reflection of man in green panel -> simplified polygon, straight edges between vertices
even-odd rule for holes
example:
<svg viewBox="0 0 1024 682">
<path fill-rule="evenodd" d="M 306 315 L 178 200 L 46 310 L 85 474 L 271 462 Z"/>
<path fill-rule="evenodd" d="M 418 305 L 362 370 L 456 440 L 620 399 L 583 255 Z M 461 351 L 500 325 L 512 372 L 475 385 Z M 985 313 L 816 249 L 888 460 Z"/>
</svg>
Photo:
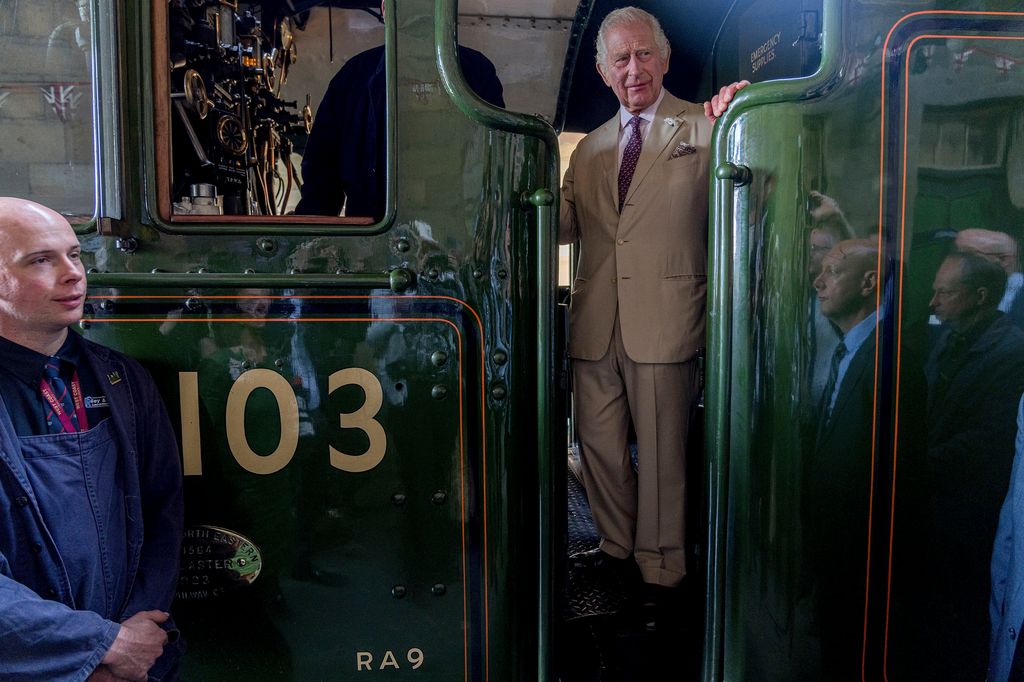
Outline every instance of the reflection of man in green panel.
<svg viewBox="0 0 1024 682">
<path fill-rule="evenodd" d="M 1024 274 L 1020 270 L 1017 243 L 1012 236 L 1004 232 L 982 229 L 970 228 L 959 231 L 956 236 L 956 246 L 959 251 L 967 253 L 974 253 L 998 264 L 1007 273 L 1007 282 L 1005 291 L 998 305 L 999 310 L 1007 314 L 1013 324 L 1024 329 L 1024 297 L 1020 294 L 1024 285 Z"/>
<path fill-rule="evenodd" d="M 182 619 L 188 614 L 190 637 L 218 643 L 216 657 L 203 652 L 203 673 L 213 678 L 227 676 L 240 665 L 257 666 L 268 679 L 291 679 L 304 663 L 288 644 L 295 631 L 283 606 L 295 597 L 284 585 L 315 578 L 309 556 L 317 547 L 318 530 L 325 519 L 324 509 L 338 503 L 327 501 L 332 481 L 320 466 L 323 460 L 310 454 L 328 449 L 320 440 L 327 427 L 310 408 L 316 373 L 302 339 L 297 299 L 283 298 L 266 288 L 245 288 L 211 307 L 207 355 L 198 365 L 204 460 L 201 494 L 189 499 L 188 524 L 210 524 L 241 533 L 258 548 L 261 556 L 259 578 L 243 589 L 228 590 L 214 599 L 201 598 L 181 606 Z M 247 628 L 233 628 L 235 622 L 246 622 Z"/>
<path fill-rule="evenodd" d="M 829 362 L 839 338 L 834 326 L 821 311 L 813 283 L 821 272 L 823 259 L 839 241 L 853 237 L 853 231 L 835 200 L 816 191 L 812 191 L 809 198 L 815 204 L 809 213 L 812 221 L 808 235 L 808 274 L 811 284 L 808 311 L 807 338 L 810 348 L 805 406 L 808 410 L 816 410 L 829 373 Z"/>
<path fill-rule="evenodd" d="M 167 612 L 175 589 L 182 528 L 181 470 L 176 441 L 164 407 L 149 374 L 134 360 L 67 332 L 82 316 L 86 284 L 78 241 L 68 222 L 56 212 L 29 201 L 0 197 L 0 510 L 0 679 L 77 680 L 172 680 L 181 649 Z"/>
<path fill-rule="evenodd" d="M 821 398 L 816 443 L 807 469 L 804 506 L 804 527 L 808 560 L 815 593 L 815 624 L 821 638 L 821 679 L 834 680 L 860 679 L 863 620 L 865 597 L 868 516 L 877 314 L 878 268 L 878 246 L 872 240 L 848 240 L 837 243 L 823 258 L 821 271 L 814 283 L 821 312 L 842 334 L 830 360 L 829 374 Z"/>
<path fill-rule="evenodd" d="M 1008 277 L 999 263 L 974 253 L 956 253 L 946 257 L 935 276 L 931 306 L 945 326 L 929 356 L 926 371 L 928 382 L 928 463 L 932 496 L 933 562 L 933 613 L 929 619 L 934 653 L 926 657 L 935 667 L 935 679 L 984 679 L 987 662 L 988 632 L 989 562 L 1001 504 L 1009 484 L 1014 448 L 1016 407 L 1024 387 L 1024 336 L 998 308 Z"/>
</svg>

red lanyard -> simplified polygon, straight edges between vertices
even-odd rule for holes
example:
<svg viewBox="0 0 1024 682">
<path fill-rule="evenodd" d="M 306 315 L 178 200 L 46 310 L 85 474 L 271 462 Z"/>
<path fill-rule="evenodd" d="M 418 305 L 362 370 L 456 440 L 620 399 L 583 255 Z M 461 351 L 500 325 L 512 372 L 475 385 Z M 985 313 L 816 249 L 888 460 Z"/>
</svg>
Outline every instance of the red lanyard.
<svg viewBox="0 0 1024 682">
<path fill-rule="evenodd" d="M 41 394 L 60 421 L 65 432 L 85 431 L 89 429 L 87 416 L 82 396 L 79 375 L 75 369 L 71 383 L 71 389 L 72 399 L 78 423 L 78 429 L 75 428 L 74 424 L 64 410 L 60 400 L 56 397 L 49 383 L 45 378 L 41 379 L 40 386 Z"/>
</svg>

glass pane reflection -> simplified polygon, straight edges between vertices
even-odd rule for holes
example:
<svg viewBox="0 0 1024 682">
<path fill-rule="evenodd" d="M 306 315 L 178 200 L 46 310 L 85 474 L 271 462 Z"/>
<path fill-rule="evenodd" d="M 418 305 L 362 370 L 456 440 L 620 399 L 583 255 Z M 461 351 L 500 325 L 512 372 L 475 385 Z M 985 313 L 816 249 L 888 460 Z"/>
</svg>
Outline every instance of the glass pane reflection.
<svg viewBox="0 0 1024 682">
<path fill-rule="evenodd" d="M 1024 79 L 996 67 L 1000 55 L 1019 60 L 1024 53 L 1020 40 L 993 40 L 982 37 L 917 41 L 910 50 L 927 56 L 909 76 L 907 109 L 907 184 L 906 261 L 903 338 L 924 371 L 926 394 L 900 397 L 899 414 L 924 419 L 925 441 L 919 451 L 896 453 L 890 646 L 891 680 L 982 680 L 989 667 L 992 550 L 1001 507 L 1007 493 L 1014 454 L 1017 406 L 1024 388 L 1024 301 L 1017 295 L 1022 277 L 1017 247 L 1024 214 L 1007 193 L 1014 169 L 1007 162 L 1008 134 L 1024 105 Z"/>
</svg>

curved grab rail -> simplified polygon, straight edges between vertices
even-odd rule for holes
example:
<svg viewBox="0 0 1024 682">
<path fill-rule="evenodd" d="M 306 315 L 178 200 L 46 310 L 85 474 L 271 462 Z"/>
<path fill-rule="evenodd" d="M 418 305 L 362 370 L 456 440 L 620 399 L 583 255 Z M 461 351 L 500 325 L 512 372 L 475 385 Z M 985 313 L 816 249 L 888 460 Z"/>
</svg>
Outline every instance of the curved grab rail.
<svg viewBox="0 0 1024 682">
<path fill-rule="evenodd" d="M 736 187 L 750 182 L 750 171 L 729 161 L 729 131 L 742 115 L 752 109 L 768 105 L 817 98 L 835 88 L 841 80 L 841 0 L 825 0 L 823 10 L 822 59 L 817 71 L 809 77 L 766 82 L 752 85 L 739 92 L 715 127 L 711 147 L 712 153 L 711 164 L 715 171 L 710 188 L 710 207 L 714 216 L 710 234 L 708 312 L 708 381 L 705 399 L 707 412 L 706 439 L 707 460 L 708 550 L 705 636 L 702 679 L 706 682 L 716 682 L 722 678 L 725 607 L 725 560 L 727 537 L 727 489 L 729 482 L 731 378 L 732 374 L 733 284 L 733 195 Z"/>
</svg>

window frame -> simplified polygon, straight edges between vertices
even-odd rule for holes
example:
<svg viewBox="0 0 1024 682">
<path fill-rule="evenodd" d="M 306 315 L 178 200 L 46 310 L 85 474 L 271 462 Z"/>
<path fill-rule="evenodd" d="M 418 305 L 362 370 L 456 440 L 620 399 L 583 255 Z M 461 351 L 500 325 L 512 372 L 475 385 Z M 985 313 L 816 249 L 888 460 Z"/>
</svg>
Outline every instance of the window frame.
<svg viewBox="0 0 1024 682">
<path fill-rule="evenodd" d="M 145 5 L 143 25 L 151 27 L 151 44 L 148 52 L 151 62 L 149 72 L 151 83 L 142 104 L 149 119 L 146 134 L 154 145 L 145 149 L 146 165 L 155 181 L 146 189 L 151 215 L 162 231 L 174 234 L 215 234 L 341 236 L 368 236 L 382 234 L 390 229 L 396 214 L 395 146 L 396 122 L 393 116 L 386 116 L 385 187 L 385 214 L 379 222 L 370 217 L 344 217 L 301 215 L 272 216 L 268 215 L 175 215 L 172 210 L 171 131 L 172 113 L 170 79 L 167 64 L 169 45 L 167 0 L 152 0 Z M 396 31 L 395 22 L 384 22 L 386 107 L 394 112 L 396 104 Z M 396 0 L 385 0 L 386 12 L 394 16 Z"/>
</svg>

